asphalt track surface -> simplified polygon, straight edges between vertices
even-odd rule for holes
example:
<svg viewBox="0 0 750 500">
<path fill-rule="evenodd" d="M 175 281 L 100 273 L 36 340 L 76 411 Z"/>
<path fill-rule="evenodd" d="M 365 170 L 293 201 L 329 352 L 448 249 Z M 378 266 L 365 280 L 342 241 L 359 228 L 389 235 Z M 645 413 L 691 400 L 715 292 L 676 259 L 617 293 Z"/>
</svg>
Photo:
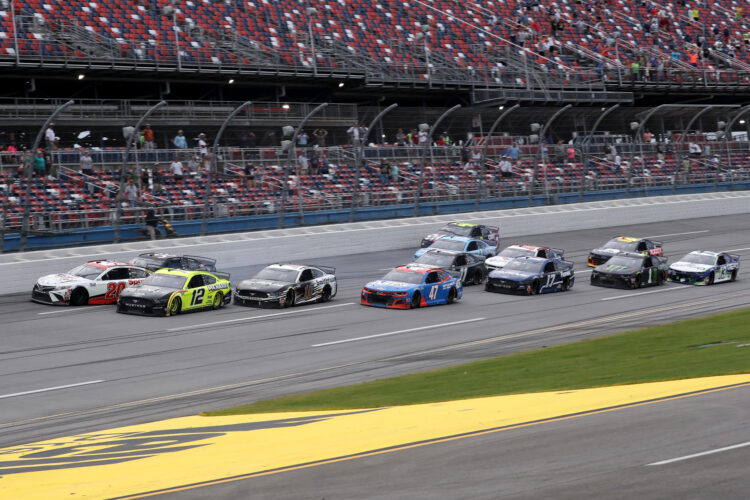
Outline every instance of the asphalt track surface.
<svg viewBox="0 0 750 500">
<path fill-rule="evenodd" d="M 66 435 L 196 413 L 277 396 L 348 384 L 443 366 L 746 306 L 750 295 L 747 262 L 750 258 L 750 218 L 743 215 L 550 234 L 526 238 L 521 242 L 565 248 L 566 258 L 576 263 L 576 283 L 571 291 L 534 297 L 509 296 L 484 292 L 482 287 L 466 287 L 461 303 L 411 311 L 394 311 L 359 306 L 359 292 L 365 282 L 381 277 L 389 267 L 409 261 L 415 248 L 376 253 L 364 253 L 318 263 L 336 266 L 340 291 L 332 303 L 281 310 L 259 310 L 232 305 L 220 311 L 189 314 L 167 319 L 117 315 L 111 307 L 56 308 L 28 302 L 28 296 L 0 296 L 0 404 L 0 446 L 8 446 Z M 709 287 L 690 287 L 672 284 L 635 291 L 590 287 L 585 259 L 588 251 L 615 235 L 651 236 L 662 241 L 671 261 L 694 249 L 729 250 L 744 257 L 738 281 Z M 419 488 L 401 490 L 399 497 L 431 496 L 426 488 L 442 498 L 488 496 L 504 483 L 500 474 L 479 489 L 471 474 L 452 477 L 454 490 L 447 490 L 425 473 L 414 482 Z M 545 458 L 545 443 L 531 431 L 532 438 L 520 438 L 510 453 L 492 446 L 479 447 L 496 458 L 534 452 Z M 579 431 L 597 437 L 600 447 L 625 446 L 641 437 L 599 434 L 585 425 Z M 561 464 L 551 459 L 526 470 L 534 477 L 545 478 L 559 470 Z M 266 263 L 229 270 L 234 282 L 250 276 Z M 697 412 L 726 406 L 701 397 L 690 401 Z M 685 416 L 670 404 L 655 406 L 653 412 L 666 412 L 665 422 Z M 467 443 L 455 442 L 452 453 L 472 457 L 478 438 L 465 451 L 457 451 Z M 289 490 L 278 498 L 303 497 L 311 491 L 298 482 L 298 496 Z M 748 390 L 732 392 L 748 408 Z M 237 493 L 228 487 L 218 497 L 235 498 Z M 508 495 L 524 495 L 521 481 Z M 410 457 L 434 454 L 427 446 Z M 719 415 L 705 418 L 711 422 L 724 422 Z M 732 451 L 747 459 L 747 449 Z M 582 482 L 571 475 L 570 488 Z M 589 474 L 607 475 L 605 467 Z M 618 427 L 605 416 L 603 425 Z M 573 446 L 566 438 L 560 446 Z M 346 493 L 329 497 L 350 498 Z M 357 474 L 369 474 L 364 466 Z"/>
</svg>

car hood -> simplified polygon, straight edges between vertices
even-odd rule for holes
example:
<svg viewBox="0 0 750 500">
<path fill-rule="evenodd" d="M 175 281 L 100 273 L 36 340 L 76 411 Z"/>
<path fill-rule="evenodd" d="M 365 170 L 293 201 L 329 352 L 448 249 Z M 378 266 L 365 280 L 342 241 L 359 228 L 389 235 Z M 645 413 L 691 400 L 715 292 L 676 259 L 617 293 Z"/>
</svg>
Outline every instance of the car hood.
<svg viewBox="0 0 750 500">
<path fill-rule="evenodd" d="M 161 286 L 145 285 L 136 285 L 128 287 L 121 291 L 120 297 L 159 297 L 171 294 L 176 291 L 175 289 Z"/>
<path fill-rule="evenodd" d="M 624 251 L 614 248 L 596 248 L 591 251 L 591 254 L 605 255 L 612 256 L 616 254 L 622 253 Z"/>
<path fill-rule="evenodd" d="M 272 280 L 260 279 L 251 278 L 240 282 L 237 287 L 238 289 L 268 292 L 276 291 L 289 286 L 291 283 Z"/>
<path fill-rule="evenodd" d="M 502 256 L 498 255 L 493 257 L 488 258 L 485 262 L 486 265 L 489 266 L 500 268 L 504 267 L 507 263 L 514 259 L 512 257 Z"/>
<path fill-rule="evenodd" d="M 426 235 L 423 239 L 423 241 L 431 241 L 433 242 L 443 236 L 450 233 L 444 232 L 437 232 L 430 234 Z"/>
<path fill-rule="evenodd" d="M 490 278 L 495 278 L 511 280 L 516 281 L 523 281 L 532 279 L 538 274 L 532 272 L 513 270 L 498 269 L 490 272 L 489 275 Z"/>
<path fill-rule="evenodd" d="M 636 273 L 641 270 L 639 268 L 629 267 L 622 268 L 622 266 L 616 265 L 611 265 L 606 263 L 598 266 L 594 269 L 595 272 L 607 274 L 612 275 L 630 275 Z"/>
<path fill-rule="evenodd" d="M 62 287 L 71 286 L 77 284 L 85 284 L 90 282 L 90 280 L 77 276 L 65 273 L 47 275 L 42 277 L 37 280 L 37 284 L 41 286 L 55 286 Z"/>
<path fill-rule="evenodd" d="M 699 273 L 704 273 L 715 267 L 711 265 L 693 263 L 685 262 L 677 262 L 671 265 L 670 264 L 670 269 L 680 272 Z"/>
<path fill-rule="evenodd" d="M 378 280 L 367 283 L 365 286 L 367 288 L 383 291 L 404 291 L 415 287 L 419 285 L 417 285 L 410 283 L 392 281 L 384 280 Z"/>
</svg>

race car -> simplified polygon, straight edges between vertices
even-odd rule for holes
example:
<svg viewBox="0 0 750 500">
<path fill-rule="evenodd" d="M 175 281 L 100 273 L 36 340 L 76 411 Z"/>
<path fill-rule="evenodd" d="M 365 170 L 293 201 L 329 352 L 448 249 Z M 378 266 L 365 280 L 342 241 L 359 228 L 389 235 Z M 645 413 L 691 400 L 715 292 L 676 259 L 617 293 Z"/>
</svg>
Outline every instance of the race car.
<svg viewBox="0 0 750 500">
<path fill-rule="evenodd" d="M 204 257 L 185 255 L 182 256 L 178 255 L 156 252 L 149 252 L 141 254 L 131 261 L 132 264 L 143 267 L 152 271 L 165 268 L 191 270 L 198 270 L 211 272 L 216 271 L 216 260 Z"/>
<path fill-rule="evenodd" d="M 32 290 L 32 301 L 42 303 L 61 305 L 112 304 L 116 302 L 120 293 L 127 287 L 138 284 L 151 273 L 148 269 L 130 264 L 103 260 L 97 260 L 88 262 L 72 269 L 66 273 L 55 274 L 44 276 L 38 279 Z"/>
<path fill-rule="evenodd" d="M 117 305 L 117 312 L 124 313 L 161 316 L 173 316 L 182 312 L 197 311 L 208 309 L 218 309 L 231 302 L 231 284 L 227 273 L 196 271 L 176 269 L 160 269 L 152 274 L 138 285 L 128 288 L 121 293 Z"/>
<path fill-rule="evenodd" d="M 710 285 L 721 282 L 736 280 L 739 270 L 740 256 L 732 254 L 707 251 L 693 251 L 688 254 L 678 261 L 670 265 L 668 271 L 668 281 L 699 285 Z"/>
<path fill-rule="evenodd" d="M 337 283 L 334 268 L 323 266 L 314 266 L 291 264 L 273 264 L 263 269 L 252 278 L 239 282 L 234 291 L 234 300 L 235 304 L 263 307 L 289 307 L 296 305 L 314 302 L 326 302 L 335 296 L 337 292 Z"/>
<path fill-rule="evenodd" d="M 645 255 L 640 253 L 622 252 L 613 256 L 604 264 L 597 266 L 591 273 L 591 285 L 600 286 L 635 288 L 661 285 L 667 278 L 667 258 L 659 256 Z"/>
<path fill-rule="evenodd" d="M 503 268 L 490 271 L 485 287 L 485 291 L 512 293 L 523 293 L 531 295 L 561 291 L 566 291 L 574 286 L 574 278 L 573 263 L 557 258 L 548 259 L 536 257 L 518 257 L 507 263 Z"/>
<path fill-rule="evenodd" d="M 366 284 L 361 293 L 361 305 L 401 309 L 410 309 L 441 304 L 451 304 L 462 297 L 462 284 L 458 278 L 451 276 L 441 269 L 424 267 L 412 268 L 405 266 L 400 266 L 387 273 L 383 278 Z"/>
<path fill-rule="evenodd" d="M 454 236 L 440 236 L 433 244 L 426 248 L 421 248 L 416 251 L 413 258 L 416 260 L 429 249 L 437 249 L 461 252 L 484 256 L 484 257 L 493 256 L 497 254 L 497 248 L 484 241 L 470 238 Z"/>
<path fill-rule="evenodd" d="M 484 258 L 480 256 L 461 252 L 456 252 L 434 249 L 430 249 L 413 262 L 406 267 L 421 267 L 441 269 L 447 273 L 460 279 L 463 285 L 472 284 L 481 284 L 485 279 L 487 272 L 484 263 Z"/>
<path fill-rule="evenodd" d="M 446 225 L 435 233 L 425 236 L 421 241 L 421 248 L 429 247 L 433 243 L 442 236 L 446 235 L 467 237 L 484 241 L 494 246 L 499 246 L 499 227 L 461 222 L 454 222 Z"/>
<path fill-rule="evenodd" d="M 624 252 L 639 253 L 646 255 L 663 256 L 663 252 L 662 243 L 650 240 L 631 237 L 615 237 L 610 240 L 600 248 L 593 249 L 589 254 L 587 264 L 591 267 L 595 267 L 605 263 L 614 255 Z"/>
<path fill-rule="evenodd" d="M 514 244 L 502 250 L 498 255 L 489 258 L 484 262 L 489 271 L 502 268 L 514 258 L 524 256 L 545 258 L 550 259 L 554 258 L 563 259 L 564 255 L 564 250 L 556 249 L 545 247 L 541 247 L 528 245 Z"/>
</svg>

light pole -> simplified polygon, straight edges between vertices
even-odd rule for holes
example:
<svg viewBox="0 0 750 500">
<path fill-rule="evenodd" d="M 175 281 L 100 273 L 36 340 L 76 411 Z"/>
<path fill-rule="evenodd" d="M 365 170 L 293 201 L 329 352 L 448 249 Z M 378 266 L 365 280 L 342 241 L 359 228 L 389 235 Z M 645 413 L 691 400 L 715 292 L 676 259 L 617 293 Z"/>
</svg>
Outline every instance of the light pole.
<svg viewBox="0 0 750 500">
<path fill-rule="evenodd" d="M 349 221 L 353 223 L 355 216 L 355 209 L 358 201 L 359 189 L 359 182 L 362 168 L 364 161 L 364 146 L 367 142 L 368 137 L 370 132 L 381 119 L 386 114 L 399 105 L 394 103 L 380 112 L 371 122 L 364 134 L 360 139 L 360 143 L 357 151 L 356 160 L 356 167 L 354 184 L 353 189 L 353 196 L 351 205 Z"/>
<path fill-rule="evenodd" d="M 415 216 L 419 216 L 420 199 L 422 195 L 422 187 L 424 179 L 424 173 L 426 166 L 427 153 L 429 149 L 431 154 L 431 145 L 434 132 L 438 126 L 448 115 L 462 107 L 458 104 L 444 112 L 434 123 L 427 132 L 428 136 L 422 149 L 421 160 L 421 165 L 417 188 L 417 194 L 415 202 Z"/>
<path fill-rule="evenodd" d="M 31 185 L 33 177 L 33 164 L 29 165 L 26 174 L 26 182 L 24 198 L 24 205 L 22 226 L 19 244 L 19 251 L 23 252 L 26 247 L 29 229 L 30 205 Z M 70 100 L 55 109 L 55 110 L 48 118 L 40 129 L 32 146 L 32 154 L 35 154 L 44 135 L 46 130 L 55 117 L 66 108 L 75 102 Z"/>
<path fill-rule="evenodd" d="M 479 210 L 480 197 L 482 184 L 484 180 L 486 167 L 486 155 L 490 139 L 496 128 L 504 119 L 508 115 L 521 106 L 517 104 L 502 112 L 492 125 L 487 135 L 481 152 L 480 163 L 480 175 L 478 180 L 477 193 L 475 204 L 475 211 Z"/>
<path fill-rule="evenodd" d="M 126 176 L 126 171 L 129 152 L 132 146 L 134 139 L 138 133 L 143 122 L 158 108 L 167 104 L 167 102 L 162 100 L 147 110 L 141 117 L 136 124 L 133 130 L 128 136 L 125 150 L 123 154 L 123 160 L 120 171 L 119 188 L 115 200 L 115 217 L 113 223 L 113 234 L 114 243 L 118 243 L 120 239 L 121 216 L 122 210 L 121 204 L 124 188 Z"/>
<path fill-rule="evenodd" d="M 317 77 L 317 61 L 315 45 L 312 30 L 312 23 L 311 18 L 318 13 L 317 9 L 311 6 L 306 8 L 308 33 L 313 63 L 313 75 Z"/>
<path fill-rule="evenodd" d="M 614 110 L 619 108 L 620 104 L 615 104 L 603 111 L 603 112 L 597 119 L 589 133 L 581 144 L 581 158 L 583 167 L 580 181 L 579 202 L 583 200 L 583 194 L 585 178 L 586 165 L 588 158 L 588 144 L 602 122 L 606 116 L 607 116 Z"/>
<path fill-rule="evenodd" d="M 11 16 L 13 28 L 13 36 L 14 44 L 15 60 L 17 67 L 20 63 L 20 58 L 18 42 L 18 38 L 16 22 L 15 15 L 15 0 L 11 0 L 10 4 Z"/>
<path fill-rule="evenodd" d="M 284 227 L 284 221 L 285 207 L 287 199 L 288 178 L 290 165 L 296 158 L 296 142 L 299 131 L 302 130 L 311 117 L 321 110 L 328 106 L 327 102 L 319 105 L 306 115 L 295 130 L 292 136 L 289 146 L 287 165 L 284 169 L 284 173 L 281 194 L 281 205 L 278 210 L 279 216 L 279 220 L 278 224 L 280 229 Z"/>
<path fill-rule="evenodd" d="M 216 135 L 214 141 L 213 146 L 210 152 L 211 156 L 210 167 L 207 176 L 207 180 L 206 187 L 204 191 L 203 210 L 203 216 L 201 226 L 201 236 L 205 236 L 207 233 L 208 211 L 208 206 L 211 194 L 212 184 L 212 177 L 217 171 L 217 151 L 220 143 L 220 139 L 229 123 L 234 117 L 247 107 L 252 105 L 252 101 L 246 101 L 232 111 L 224 121 Z"/>
<path fill-rule="evenodd" d="M 569 104 L 558 110 L 545 124 L 540 131 L 539 138 L 538 159 L 533 170 L 531 182 L 529 188 L 529 206 L 533 206 L 533 196 L 539 165 L 544 162 L 544 146 L 543 142 L 546 136 L 547 131 L 553 122 L 563 113 L 573 106 Z M 548 197 L 547 174 L 546 163 L 544 166 L 544 171 L 545 197 Z"/>
</svg>

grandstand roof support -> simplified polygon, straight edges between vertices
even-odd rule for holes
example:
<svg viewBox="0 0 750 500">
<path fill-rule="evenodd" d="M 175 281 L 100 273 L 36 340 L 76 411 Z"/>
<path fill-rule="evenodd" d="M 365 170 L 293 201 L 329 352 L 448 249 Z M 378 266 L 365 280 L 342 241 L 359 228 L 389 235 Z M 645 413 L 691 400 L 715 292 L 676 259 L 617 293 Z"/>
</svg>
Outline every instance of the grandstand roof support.
<svg viewBox="0 0 750 500">
<path fill-rule="evenodd" d="M 201 236 L 205 236 L 207 232 L 208 216 L 208 204 L 210 200 L 212 184 L 212 177 L 217 171 L 217 153 L 221 138 L 225 130 L 229 123 L 233 118 L 247 107 L 252 105 L 252 101 L 246 101 L 232 111 L 224 121 L 216 135 L 214 141 L 213 146 L 210 152 L 211 156 L 210 167 L 207 177 L 206 187 L 204 191 L 203 216 L 201 227 Z"/>
<path fill-rule="evenodd" d="M 113 242 L 118 244 L 120 237 L 120 232 L 122 209 L 121 204 L 126 176 L 126 171 L 129 152 L 132 146 L 135 136 L 139 131 L 142 124 L 155 110 L 167 104 L 163 99 L 150 108 L 140 117 L 133 130 L 128 136 L 125 150 L 123 154 L 123 160 L 120 171 L 119 187 L 116 198 L 115 217 L 113 223 Z"/>
<path fill-rule="evenodd" d="M 477 184 L 477 193 L 475 203 L 475 211 L 479 211 L 479 206 L 482 189 L 482 184 L 485 180 L 486 162 L 486 155 L 491 136 L 502 121 L 511 113 L 521 106 L 520 104 L 516 104 L 505 111 L 503 111 L 493 123 L 487 134 L 481 153 L 480 164 L 480 173 Z"/>
<path fill-rule="evenodd" d="M 732 128 L 734 124 L 738 119 L 749 111 L 750 111 L 750 104 L 739 109 L 735 115 L 730 119 L 725 128 L 724 140 L 725 148 L 727 152 L 727 157 L 728 165 L 731 169 L 731 156 L 728 150 L 728 142 L 732 132 Z"/>
<path fill-rule="evenodd" d="M 422 150 L 422 156 L 421 165 L 417 189 L 417 194 L 415 202 L 415 216 L 419 215 L 420 200 L 422 193 L 422 187 L 424 179 L 424 173 L 426 166 L 427 151 L 429 150 L 431 157 L 432 155 L 432 143 L 434 132 L 439 125 L 448 115 L 462 107 L 459 103 L 443 113 L 433 124 L 428 131 L 428 137 L 425 145 Z"/>
<path fill-rule="evenodd" d="M 356 206 L 358 203 L 359 185 L 361 170 L 364 158 L 364 148 L 367 143 L 367 139 L 371 130 L 377 125 L 384 115 L 399 106 L 397 103 L 393 103 L 376 115 L 370 123 L 363 137 L 361 137 L 360 144 L 357 150 L 355 179 L 353 189 L 354 189 L 349 218 L 350 222 L 354 222 L 355 210 Z"/>
<path fill-rule="evenodd" d="M 584 184 L 584 179 L 588 157 L 588 144 L 598 129 L 598 128 L 605 118 L 612 112 L 620 107 L 619 103 L 611 106 L 602 112 L 597 119 L 587 135 L 581 145 L 581 163 L 583 167 L 581 171 L 579 201 L 583 201 Z"/>
<path fill-rule="evenodd" d="M 289 147 L 288 158 L 287 164 L 284 169 L 283 182 L 281 188 L 281 205 L 278 210 L 279 216 L 279 228 L 284 228 L 284 221 L 285 207 L 287 199 L 289 168 L 292 162 L 296 160 L 296 141 L 299 133 L 310 119 L 319 111 L 327 107 L 329 103 L 325 102 L 319 105 L 307 114 L 299 124 L 293 133 Z M 300 225 L 304 225 L 304 215 L 302 211 L 302 204 L 300 204 Z"/>
<path fill-rule="evenodd" d="M 538 173 L 539 165 L 544 162 L 544 146 L 543 142 L 546 136 L 547 131 L 551 125 L 559 116 L 572 107 L 572 103 L 567 105 L 555 112 L 549 120 L 547 120 L 540 132 L 539 137 L 538 160 L 534 167 L 528 191 L 529 193 L 529 206 L 533 206 L 533 202 L 534 186 L 535 186 Z M 546 165 L 545 167 L 544 188 L 545 196 L 548 196 L 548 189 L 546 171 Z"/>
<path fill-rule="evenodd" d="M 31 184 L 33 177 L 34 170 L 33 165 L 27 166 L 23 216 L 19 245 L 19 251 L 23 252 L 26 247 L 29 230 L 30 204 Z M 32 154 L 35 154 L 44 135 L 46 130 L 58 114 L 75 102 L 70 100 L 65 103 L 57 107 L 44 123 L 40 129 L 36 137 L 32 147 Z M 51 150 L 50 157 L 51 159 L 53 154 Z"/>
</svg>

